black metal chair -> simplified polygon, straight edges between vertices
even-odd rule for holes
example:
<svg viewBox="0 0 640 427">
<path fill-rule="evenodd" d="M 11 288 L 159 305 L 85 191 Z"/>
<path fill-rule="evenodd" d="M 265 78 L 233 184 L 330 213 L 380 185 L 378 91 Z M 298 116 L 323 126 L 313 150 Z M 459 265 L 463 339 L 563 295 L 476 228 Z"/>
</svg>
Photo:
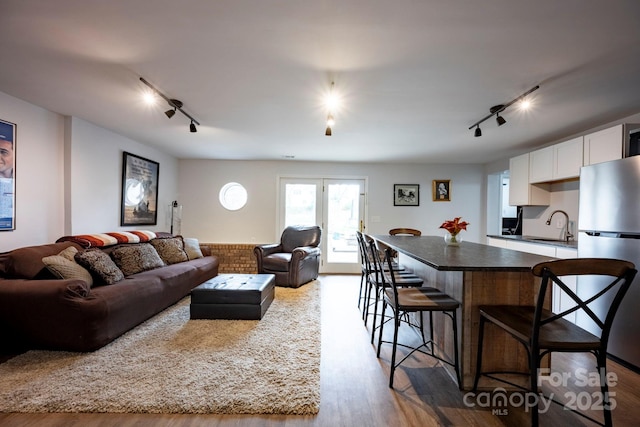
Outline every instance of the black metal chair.
<svg viewBox="0 0 640 427">
<path fill-rule="evenodd" d="M 384 289 L 391 286 L 389 281 L 385 279 L 386 275 L 391 275 L 401 287 L 419 287 L 423 285 L 424 280 L 410 272 L 398 269 L 397 265 L 392 261 L 386 265 L 384 265 L 377 246 L 379 242 L 365 235 L 365 241 L 369 250 L 368 256 L 371 272 L 368 276 L 368 281 L 365 312 L 365 325 L 366 327 L 370 308 L 373 307 L 371 334 L 371 343 L 374 343 L 376 329 L 380 327 L 377 323 L 377 319 L 380 318 L 380 324 L 384 323 L 386 318 L 384 309 L 378 313 Z M 431 292 L 440 292 L 433 288 L 424 288 Z"/>
<path fill-rule="evenodd" d="M 477 390 L 480 376 L 486 376 L 529 392 L 538 393 L 538 371 L 543 357 L 553 352 L 586 352 L 594 354 L 600 379 L 606 379 L 607 344 L 615 314 L 637 272 L 633 263 L 620 260 L 596 258 L 582 258 L 551 261 L 538 264 L 532 268 L 532 273 L 542 279 L 535 306 L 514 306 L 508 305 L 480 306 L 479 338 L 475 378 L 473 389 Z M 482 353 L 484 342 L 484 331 L 487 321 L 499 327 L 523 344 L 527 352 L 529 363 L 529 372 L 482 372 Z M 581 298 L 562 281 L 563 276 L 584 276 L 596 276 L 601 284 L 589 298 Z M 555 314 L 544 308 L 545 300 L 555 284 L 575 302 L 573 306 L 559 313 Z M 586 418 L 603 426 L 612 426 L 612 421 L 607 380 L 600 384 L 602 396 L 604 424 L 582 413 L 573 411 Z M 600 332 L 589 332 L 562 317 L 575 312 L 581 312 L 593 321 L 594 329 Z M 529 377 L 528 389 L 498 376 L 502 373 L 523 374 Z M 606 313 L 596 313 L 589 305 L 600 299 L 613 297 Z M 534 427 L 538 426 L 538 409 L 537 404 L 531 408 L 531 423 Z M 551 399 L 555 403 L 564 405 L 564 403 Z"/>
<path fill-rule="evenodd" d="M 420 287 L 400 287 L 393 274 L 384 274 L 385 280 L 391 285 L 384 288 L 383 305 L 383 314 L 389 306 L 393 312 L 394 333 L 392 342 L 382 340 L 385 321 L 381 321 L 378 343 L 377 354 L 379 358 L 382 343 L 391 343 L 393 347 L 390 365 L 390 374 L 389 387 L 393 388 L 395 369 L 416 352 L 422 353 L 454 367 L 458 384 L 461 385 L 461 379 L 459 365 L 458 335 L 457 322 L 457 313 L 460 303 L 446 294 L 434 288 Z M 444 359 L 435 353 L 436 344 L 433 340 L 433 312 L 441 312 L 452 319 L 454 350 L 454 362 Z M 398 342 L 398 332 L 402 321 L 420 330 L 421 344 L 412 346 Z M 422 317 L 422 313 L 430 313 L 430 337 L 425 341 Z M 411 351 L 396 363 L 397 346 L 408 347 Z M 409 313 L 416 313 L 420 319 L 419 326 L 411 323 Z M 386 248 L 385 257 L 388 266 L 392 261 L 392 255 L 390 250 Z"/>
<path fill-rule="evenodd" d="M 359 294 L 358 307 L 360 308 L 361 303 L 364 301 L 362 308 L 362 316 L 366 326 L 369 313 L 371 293 L 372 288 L 375 289 L 376 276 L 375 275 L 375 264 L 372 259 L 369 248 L 369 244 L 373 239 L 369 236 L 356 230 L 356 237 L 360 253 L 361 267 L 361 277 Z M 415 276 L 396 264 L 392 268 L 399 274 L 405 277 Z"/>
</svg>

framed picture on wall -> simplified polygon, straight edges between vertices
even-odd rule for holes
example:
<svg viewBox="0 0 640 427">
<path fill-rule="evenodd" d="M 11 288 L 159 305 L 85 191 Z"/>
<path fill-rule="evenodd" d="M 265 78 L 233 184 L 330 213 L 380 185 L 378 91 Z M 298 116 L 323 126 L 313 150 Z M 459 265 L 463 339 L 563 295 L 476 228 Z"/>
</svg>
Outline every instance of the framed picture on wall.
<svg viewBox="0 0 640 427">
<path fill-rule="evenodd" d="M 0 120 L 0 231 L 11 231 L 15 229 L 15 216 L 16 210 L 15 197 L 16 181 L 15 168 L 16 136 L 16 124 Z"/>
<path fill-rule="evenodd" d="M 450 180 L 433 180 L 432 188 L 433 196 L 433 201 L 451 201 L 451 195 Z"/>
<path fill-rule="evenodd" d="M 121 210 L 121 226 L 134 225 L 157 225 L 159 163 L 124 151 L 123 156 L 122 191 Z"/>
<path fill-rule="evenodd" d="M 419 184 L 394 184 L 394 206 L 419 206 Z"/>
</svg>

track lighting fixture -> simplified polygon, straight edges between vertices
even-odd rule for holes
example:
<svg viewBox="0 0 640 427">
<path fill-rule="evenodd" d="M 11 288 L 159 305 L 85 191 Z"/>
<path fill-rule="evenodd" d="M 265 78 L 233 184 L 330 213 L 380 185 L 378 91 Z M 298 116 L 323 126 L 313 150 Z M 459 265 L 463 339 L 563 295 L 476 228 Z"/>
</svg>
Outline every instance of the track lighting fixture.
<svg viewBox="0 0 640 427">
<path fill-rule="evenodd" d="M 334 87 L 335 83 L 331 81 L 331 86 L 328 94 L 325 99 L 325 104 L 328 111 L 327 119 L 326 124 L 325 136 L 332 136 L 332 127 L 334 126 L 335 122 L 333 114 L 338 106 L 338 100 L 334 91 Z"/>
<path fill-rule="evenodd" d="M 479 138 L 482 134 L 479 125 L 488 119 L 495 115 L 498 126 L 505 125 L 506 121 L 500 114 L 507 108 L 513 104 L 518 101 L 524 100 L 525 97 L 539 88 L 539 85 L 536 86 L 519 96 L 513 100 L 505 104 L 496 105 L 490 108 L 490 114 L 475 123 L 469 127 L 469 130 L 476 128 L 474 135 Z"/>
<path fill-rule="evenodd" d="M 194 133 L 197 132 L 196 126 L 201 124 L 189 114 L 182 109 L 183 105 L 181 101 L 176 99 L 170 98 L 165 95 L 156 88 L 142 77 L 140 77 L 140 81 L 141 81 L 155 92 L 160 97 L 167 101 L 171 109 L 165 111 L 165 115 L 169 118 L 171 118 L 175 115 L 176 111 L 179 111 L 188 118 L 190 119 L 190 132 Z"/>
<path fill-rule="evenodd" d="M 332 134 L 332 128 L 335 123 L 335 121 L 332 114 L 330 112 L 327 118 L 327 125 L 325 133 L 326 136 L 331 136 Z"/>
</svg>

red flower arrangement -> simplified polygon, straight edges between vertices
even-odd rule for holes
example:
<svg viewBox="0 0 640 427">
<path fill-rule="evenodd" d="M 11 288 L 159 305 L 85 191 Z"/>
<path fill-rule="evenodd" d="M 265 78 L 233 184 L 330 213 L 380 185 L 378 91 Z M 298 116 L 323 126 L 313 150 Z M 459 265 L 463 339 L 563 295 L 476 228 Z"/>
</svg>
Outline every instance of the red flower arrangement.
<svg viewBox="0 0 640 427">
<path fill-rule="evenodd" d="M 456 236 L 460 231 L 468 229 L 466 226 L 470 224 L 465 221 L 460 221 L 462 217 L 457 217 L 452 220 L 446 221 L 439 227 L 448 231 L 451 235 Z"/>
</svg>

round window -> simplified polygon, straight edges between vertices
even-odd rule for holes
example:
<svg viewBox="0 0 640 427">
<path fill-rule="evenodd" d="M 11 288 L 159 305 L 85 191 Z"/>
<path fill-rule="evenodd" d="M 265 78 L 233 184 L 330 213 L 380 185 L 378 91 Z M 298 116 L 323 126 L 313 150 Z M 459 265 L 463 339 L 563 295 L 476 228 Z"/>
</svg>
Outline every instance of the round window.
<svg viewBox="0 0 640 427">
<path fill-rule="evenodd" d="M 239 210 L 246 204 L 247 200 L 247 192 L 245 188 L 240 184 L 235 182 L 231 182 L 224 185 L 221 189 L 219 195 L 219 200 L 223 207 L 229 210 Z"/>
</svg>

